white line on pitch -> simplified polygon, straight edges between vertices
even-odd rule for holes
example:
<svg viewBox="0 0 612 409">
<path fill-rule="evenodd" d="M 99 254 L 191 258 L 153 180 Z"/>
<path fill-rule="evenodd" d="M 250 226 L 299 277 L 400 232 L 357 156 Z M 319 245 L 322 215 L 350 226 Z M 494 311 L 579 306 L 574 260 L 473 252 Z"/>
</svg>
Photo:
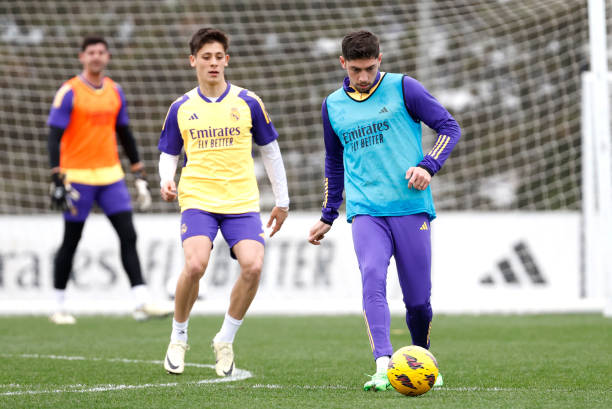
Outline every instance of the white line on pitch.
<svg viewBox="0 0 612 409">
<path fill-rule="evenodd" d="M 66 385 L 62 388 L 47 390 L 36 390 L 12 391 L 0 393 L 0 396 L 21 395 L 29 395 L 55 393 L 64 393 L 71 392 L 75 393 L 102 392 L 121 390 L 139 389 L 159 387 L 172 387 L 180 385 L 196 385 L 222 383 L 231 382 L 250 378 L 252 375 L 249 371 L 237 368 L 234 368 L 235 373 L 230 376 L 221 378 L 203 379 L 198 381 L 162 383 L 156 384 L 124 385 L 115 385 L 111 384 L 92 387 L 87 387 L 81 384 L 71 385 Z M 90 358 L 78 356 L 70 356 L 27 354 L 18 355 L 0 354 L 1 357 L 12 358 L 41 359 L 49 359 L 87 361 L 119 362 L 124 363 L 163 364 L 163 361 L 151 361 L 127 359 L 115 358 Z M 214 365 L 193 363 L 186 363 L 185 366 L 189 366 L 201 368 L 214 368 Z M 14 384 L 10 384 L 5 387 L 11 387 L 24 388 L 29 386 Z"/>
</svg>

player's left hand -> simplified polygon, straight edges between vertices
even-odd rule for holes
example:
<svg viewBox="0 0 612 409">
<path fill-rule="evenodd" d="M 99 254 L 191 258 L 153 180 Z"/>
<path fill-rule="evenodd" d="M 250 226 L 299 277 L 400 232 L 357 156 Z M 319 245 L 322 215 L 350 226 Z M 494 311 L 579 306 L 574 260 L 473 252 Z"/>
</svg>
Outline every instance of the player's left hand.
<svg viewBox="0 0 612 409">
<path fill-rule="evenodd" d="M 144 170 L 144 167 L 140 161 L 132 166 L 132 172 L 134 173 L 135 181 L 134 181 L 137 193 L 136 201 L 137 207 L 139 211 L 146 211 L 150 209 L 152 202 L 151 194 L 148 187 L 148 183 L 145 178 L 146 174 Z"/>
<path fill-rule="evenodd" d="M 270 238 L 271 237 L 280 230 L 284 222 L 288 215 L 288 208 L 283 208 L 275 206 L 272 210 L 267 225 L 268 228 L 272 227 L 273 220 L 274 222 L 273 230 L 270 234 Z"/>
<path fill-rule="evenodd" d="M 413 188 L 421 191 L 426 189 L 429 185 L 431 181 L 431 175 L 425 169 L 418 167 L 412 167 L 407 170 L 405 178 L 409 181 L 408 184 L 408 189 Z"/>
<path fill-rule="evenodd" d="M 151 194 L 148 188 L 148 182 L 143 179 L 137 178 L 135 181 L 135 185 L 137 192 L 136 203 L 139 211 L 146 211 L 150 209 L 152 202 Z"/>
</svg>

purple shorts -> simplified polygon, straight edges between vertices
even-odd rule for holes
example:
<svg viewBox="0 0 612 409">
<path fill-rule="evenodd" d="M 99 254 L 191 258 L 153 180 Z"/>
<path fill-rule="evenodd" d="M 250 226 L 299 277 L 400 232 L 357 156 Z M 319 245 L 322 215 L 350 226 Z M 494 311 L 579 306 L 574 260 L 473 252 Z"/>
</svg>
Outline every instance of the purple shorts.
<svg viewBox="0 0 612 409">
<path fill-rule="evenodd" d="M 219 229 L 231 250 L 235 244 L 242 240 L 248 239 L 257 241 L 265 245 L 262 223 L 258 212 L 251 212 L 239 214 L 226 214 L 212 213 L 197 209 L 188 209 L 182 212 L 181 219 L 181 237 L 182 241 L 190 237 L 197 236 L 208 236 L 213 243 Z M 231 252 L 232 258 L 236 256 Z"/>
<path fill-rule="evenodd" d="M 76 210 L 76 215 L 69 212 L 64 212 L 64 220 L 74 222 L 81 222 L 85 221 L 92 208 L 95 201 L 102 210 L 107 216 L 126 211 L 132 211 L 130 196 L 124 179 L 108 185 L 91 185 L 76 183 L 71 183 L 72 188 L 76 190 L 80 195 L 79 199 L 72 202 Z"/>
</svg>

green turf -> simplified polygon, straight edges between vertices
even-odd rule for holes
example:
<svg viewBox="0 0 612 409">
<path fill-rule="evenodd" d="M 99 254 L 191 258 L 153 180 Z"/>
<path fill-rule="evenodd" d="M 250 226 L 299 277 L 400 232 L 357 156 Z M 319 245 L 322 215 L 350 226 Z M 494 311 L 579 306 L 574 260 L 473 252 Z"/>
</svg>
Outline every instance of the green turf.
<svg viewBox="0 0 612 409">
<path fill-rule="evenodd" d="M 0 408 L 358 408 L 612 408 L 612 320 L 596 315 L 540 315 L 535 316 L 436 316 L 432 329 L 432 349 L 444 374 L 445 386 L 416 398 L 406 397 L 392 390 L 378 393 L 362 391 L 362 386 L 374 367 L 362 318 L 358 316 L 308 317 L 247 317 L 235 343 L 237 367 L 251 371 L 253 378 L 229 383 L 196 383 L 217 378 L 211 368 L 187 367 L 183 376 L 167 375 L 161 365 L 169 336 L 170 320 L 138 323 L 127 317 L 80 317 L 76 326 L 55 326 L 42 317 L 0 317 Z M 213 358 L 209 344 L 221 321 L 221 317 L 193 317 L 190 321 L 190 349 L 186 362 L 212 364 Z M 396 348 L 411 344 L 402 317 L 392 317 L 392 340 Z M 117 358 L 138 362 L 112 361 Z M 125 385 L 126 389 L 116 390 L 119 385 Z M 70 360 L 61 357 L 84 357 Z"/>
</svg>

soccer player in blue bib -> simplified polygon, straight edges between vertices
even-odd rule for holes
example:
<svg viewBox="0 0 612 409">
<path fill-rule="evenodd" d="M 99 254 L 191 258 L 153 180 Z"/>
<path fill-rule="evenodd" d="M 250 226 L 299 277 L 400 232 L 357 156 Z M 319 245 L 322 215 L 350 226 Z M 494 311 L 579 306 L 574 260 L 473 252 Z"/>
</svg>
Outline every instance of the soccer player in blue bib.
<svg viewBox="0 0 612 409">
<path fill-rule="evenodd" d="M 288 214 L 289 199 L 285 171 L 277 139 L 278 135 L 260 98 L 252 92 L 225 81 L 224 71 L 229 61 L 228 47 L 229 39 L 225 33 L 217 29 L 203 28 L 194 34 L 190 42 L 190 63 L 196 72 L 198 86 L 177 99 L 171 106 L 164 123 L 158 147 L 161 152 L 159 166 L 162 198 L 167 201 L 178 199 L 181 210 L 181 235 L 186 264 L 178 280 L 175 295 L 175 310 L 171 338 L 163 366 L 171 375 L 184 372 L 184 359 L 187 343 L 188 318 L 198 295 L 199 283 L 207 267 L 215 237 L 220 229 L 231 250 L 232 257 L 238 260 L 241 271 L 232 290 L 229 307 L 220 330 L 215 336 L 212 343 L 216 361 L 215 370 L 219 376 L 231 375 L 234 368 L 233 340 L 257 291 L 264 258 L 264 235 L 259 210 L 259 194 L 252 155 L 253 142 L 259 145 L 265 167 L 272 184 L 276 205 L 271 211 L 267 226 L 273 227 L 270 237 L 280 229 Z M 185 151 L 186 163 L 182 169 L 178 189 L 174 181 L 179 153 Z"/>
<path fill-rule="evenodd" d="M 347 221 L 352 224 L 352 235 L 362 279 L 362 296 L 365 321 L 376 365 L 376 372 L 364 386 L 364 390 L 380 391 L 391 388 L 386 372 L 393 350 L 390 340 L 390 313 L 386 298 L 386 278 L 391 256 L 395 258 L 406 311 L 406 321 L 414 344 L 429 349 L 432 312 L 430 303 L 431 287 L 431 256 L 430 223 L 436 216 L 430 186 L 431 179 L 441 168 L 460 137 L 460 127 L 446 109 L 417 80 L 405 75 L 379 71 L 382 57 L 377 36 L 364 30 L 347 34 L 342 41 L 341 64 L 348 74 L 341 88 L 330 94 L 323 102 L 322 109 L 325 149 L 325 189 L 322 217 L 310 230 L 309 241 L 317 246 L 336 220 L 345 190 Z M 437 142 L 427 154 L 423 154 L 421 140 L 421 122 L 438 132 Z M 440 375 L 435 385 L 443 384 Z"/>
</svg>

